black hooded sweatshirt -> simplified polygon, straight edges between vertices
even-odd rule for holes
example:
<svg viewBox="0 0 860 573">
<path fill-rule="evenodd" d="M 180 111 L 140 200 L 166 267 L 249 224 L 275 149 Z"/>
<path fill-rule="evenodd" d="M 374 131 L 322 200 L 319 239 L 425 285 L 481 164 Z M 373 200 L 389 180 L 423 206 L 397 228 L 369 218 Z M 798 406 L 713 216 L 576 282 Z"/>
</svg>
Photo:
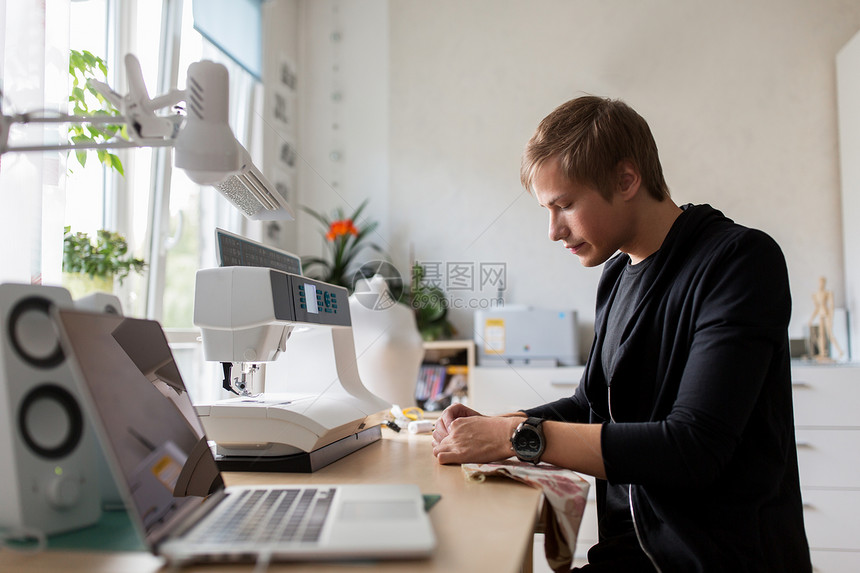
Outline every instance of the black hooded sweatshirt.
<svg viewBox="0 0 860 573">
<path fill-rule="evenodd" d="M 708 205 L 686 205 L 643 275 L 644 292 L 622 334 L 612 378 L 606 381 L 600 361 L 608 314 L 621 273 L 631 259 L 623 253 L 606 262 L 597 293 L 594 343 L 580 384 L 574 396 L 525 411 L 529 416 L 572 422 L 602 423 L 601 446 L 609 487 L 625 484 L 638 543 L 659 571 L 807 572 L 812 570 L 803 520 L 793 422 L 788 335 L 791 303 L 786 265 L 780 247 L 765 233 L 738 225 Z M 598 492 L 606 492 L 607 483 L 598 479 Z"/>
</svg>

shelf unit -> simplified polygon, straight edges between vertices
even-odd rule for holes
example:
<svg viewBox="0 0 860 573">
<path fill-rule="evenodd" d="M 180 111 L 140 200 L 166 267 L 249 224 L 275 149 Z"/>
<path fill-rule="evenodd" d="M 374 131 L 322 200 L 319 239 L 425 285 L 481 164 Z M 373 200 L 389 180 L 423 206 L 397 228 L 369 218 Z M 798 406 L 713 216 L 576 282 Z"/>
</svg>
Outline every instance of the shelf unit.
<svg viewBox="0 0 860 573">
<path fill-rule="evenodd" d="M 423 346 L 425 351 L 425 355 L 423 364 L 432 364 L 465 351 L 466 355 L 466 364 L 467 402 L 471 405 L 471 396 L 475 363 L 475 346 L 473 341 L 469 339 L 452 339 L 448 340 L 424 341 Z"/>
</svg>

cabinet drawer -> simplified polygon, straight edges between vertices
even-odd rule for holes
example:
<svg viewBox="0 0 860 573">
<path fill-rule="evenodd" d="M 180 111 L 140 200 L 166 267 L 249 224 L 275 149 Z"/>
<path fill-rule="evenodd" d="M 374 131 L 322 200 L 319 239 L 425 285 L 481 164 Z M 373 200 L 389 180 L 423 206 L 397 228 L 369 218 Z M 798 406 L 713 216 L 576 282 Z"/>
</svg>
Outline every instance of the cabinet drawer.
<svg viewBox="0 0 860 573">
<path fill-rule="evenodd" d="M 805 526 L 810 548 L 814 550 L 829 550 L 860 551 L 860 537 L 856 528 L 857 516 L 860 512 L 860 490 L 816 490 L 802 489 L 804 508 L 804 514 Z"/>
<path fill-rule="evenodd" d="M 807 429 L 796 429 L 797 451 L 801 482 L 802 486 L 853 488 L 860 488 L 860 429 Z"/>
<path fill-rule="evenodd" d="M 556 368 L 532 368 L 520 366 L 504 367 L 478 367 L 473 370 L 472 387 L 470 393 L 471 407 L 484 414 L 498 414 L 541 405 L 573 394 L 582 376 L 583 367 Z"/>
<path fill-rule="evenodd" d="M 811 557 L 814 573 L 838 573 L 855 572 L 860 571 L 860 552 L 830 551 L 811 551 Z"/>
<path fill-rule="evenodd" d="M 860 368 L 845 366 L 820 366 L 818 367 L 796 367 L 792 369 L 792 380 L 795 422 L 796 426 L 849 426 L 860 427 L 860 413 L 857 406 L 860 402 Z"/>
</svg>

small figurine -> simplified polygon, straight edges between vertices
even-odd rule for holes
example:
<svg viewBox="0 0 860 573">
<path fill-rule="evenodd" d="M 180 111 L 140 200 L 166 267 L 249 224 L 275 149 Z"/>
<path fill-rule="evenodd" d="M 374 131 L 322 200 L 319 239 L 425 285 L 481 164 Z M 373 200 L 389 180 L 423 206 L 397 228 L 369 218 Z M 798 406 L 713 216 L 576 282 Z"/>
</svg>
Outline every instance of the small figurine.
<svg viewBox="0 0 860 573">
<path fill-rule="evenodd" d="M 833 293 L 826 288 L 826 278 L 822 276 L 819 280 L 819 289 L 813 294 L 814 310 L 809 322 L 809 338 L 810 348 L 814 359 L 820 362 L 828 362 L 832 361 L 830 350 L 831 345 L 838 351 L 839 357 L 843 356 L 843 351 L 833 334 L 832 327 L 834 311 L 834 304 Z"/>
</svg>

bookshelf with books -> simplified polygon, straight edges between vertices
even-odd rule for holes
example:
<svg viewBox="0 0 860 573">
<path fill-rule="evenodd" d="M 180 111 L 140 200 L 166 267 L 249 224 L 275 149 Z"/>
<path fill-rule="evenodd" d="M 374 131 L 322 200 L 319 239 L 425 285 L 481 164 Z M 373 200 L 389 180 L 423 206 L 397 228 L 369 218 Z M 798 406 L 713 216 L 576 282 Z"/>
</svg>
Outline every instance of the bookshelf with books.
<svg viewBox="0 0 860 573">
<path fill-rule="evenodd" d="M 468 398 L 475 361 L 475 349 L 473 340 L 438 340 L 424 342 L 425 354 L 416 385 L 416 402 L 419 407 L 429 411 L 443 409 L 453 401 L 468 403 Z"/>
</svg>

